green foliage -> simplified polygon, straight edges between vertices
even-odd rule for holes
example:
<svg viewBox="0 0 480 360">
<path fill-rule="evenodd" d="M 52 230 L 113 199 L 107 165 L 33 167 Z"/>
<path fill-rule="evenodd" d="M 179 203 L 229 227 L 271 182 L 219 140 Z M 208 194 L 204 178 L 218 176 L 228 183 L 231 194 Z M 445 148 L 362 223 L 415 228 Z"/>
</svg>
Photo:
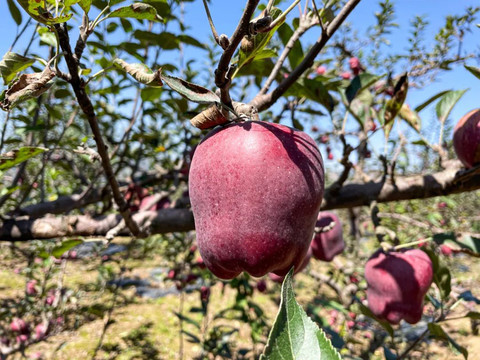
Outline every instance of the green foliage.
<svg viewBox="0 0 480 360">
<path fill-rule="evenodd" d="M 0 155 L 0 170 L 6 170 L 26 161 L 31 158 L 37 155 L 46 151 L 46 148 L 34 147 L 24 147 L 14 150 L 6 154 Z"/>
<path fill-rule="evenodd" d="M 260 358 L 262 360 L 291 359 L 340 359 L 340 356 L 327 338 L 322 330 L 317 327 L 298 304 L 295 299 L 292 284 L 293 268 L 286 276 L 282 285 L 281 301 L 278 314 L 269 336 L 267 344 L 263 354 Z"/>
</svg>

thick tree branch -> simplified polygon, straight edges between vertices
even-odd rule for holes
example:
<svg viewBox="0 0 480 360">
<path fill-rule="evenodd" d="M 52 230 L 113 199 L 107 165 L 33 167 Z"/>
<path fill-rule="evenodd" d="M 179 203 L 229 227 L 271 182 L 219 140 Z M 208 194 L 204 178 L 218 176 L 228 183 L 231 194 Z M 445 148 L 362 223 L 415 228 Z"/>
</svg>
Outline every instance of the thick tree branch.
<svg viewBox="0 0 480 360">
<path fill-rule="evenodd" d="M 250 103 L 260 111 L 266 110 L 278 100 L 300 77 L 305 71 L 313 65 L 315 58 L 324 47 L 328 41 L 333 35 L 361 0 L 349 0 L 340 12 L 322 33 L 318 40 L 312 47 L 301 63 L 270 93 L 266 94 L 259 93 Z"/>
<path fill-rule="evenodd" d="M 68 32 L 65 24 L 56 24 L 55 28 L 58 34 L 59 42 L 63 52 L 65 60 L 67 64 L 71 78 L 70 82 L 80 106 L 86 116 L 95 139 L 98 152 L 102 160 L 102 165 L 106 175 L 107 180 L 111 188 L 115 202 L 118 205 L 119 211 L 133 235 L 139 236 L 140 232 L 136 223 L 132 220 L 132 216 L 120 190 L 112 168 L 107 148 L 104 142 L 98 123 L 95 111 L 89 97 L 86 92 L 84 84 L 78 73 L 78 62 L 74 55 L 70 46 Z"/>
<path fill-rule="evenodd" d="M 328 188 L 322 205 L 322 210 L 349 208 L 360 206 L 367 206 L 374 200 L 380 203 L 404 200 L 421 199 L 466 192 L 480 189 L 480 166 L 469 170 L 462 169 L 459 161 L 454 161 L 448 169 L 434 174 L 400 177 L 396 179 L 395 185 L 382 181 L 374 181 L 367 183 L 354 183 L 346 184 L 333 196 Z M 121 216 L 112 214 L 104 217 L 94 218 L 87 216 L 44 217 L 39 219 L 19 218 L 6 219 L 0 226 L 0 241 L 11 241 L 37 239 L 46 239 L 65 236 L 104 236 L 122 220 Z M 152 211 L 139 212 L 133 217 L 143 231 L 149 234 L 187 231 L 194 230 L 193 213 L 188 209 L 164 209 L 156 212 Z"/>
</svg>

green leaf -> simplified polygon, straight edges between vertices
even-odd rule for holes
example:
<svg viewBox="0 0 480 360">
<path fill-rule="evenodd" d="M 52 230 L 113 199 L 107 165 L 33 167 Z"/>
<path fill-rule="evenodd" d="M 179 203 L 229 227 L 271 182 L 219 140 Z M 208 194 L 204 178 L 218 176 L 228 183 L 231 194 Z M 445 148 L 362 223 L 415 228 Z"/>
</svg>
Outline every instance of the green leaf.
<svg viewBox="0 0 480 360">
<path fill-rule="evenodd" d="M 335 105 L 335 101 L 326 88 L 322 82 L 322 81 L 316 78 L 314 79 L 304 79 L 300 79 L 295 83 L 286 91 L 285 96 L 307 97 L 306 98 L 319 103 L 325 107 L 329 112 L 333 111 Z"/>
<path fill-rule="evenodd" d="M 451 291 L 451 275 L 449 269 L 441 263 L 439 257 L 432 250 L 423 248 L 421 249 L 428 255 L 432 262 L 433 268 L 433 281 L 439 289 L 441 294 L 442 299 L 446 299 L 449 295 Z"/>
<path fill-rule="evenodd" d="M 19 72 L 20 72 L 31 66 L 35 61 L 35 59 L 28 58 L 13 52 L 7 52 L 4 56 L 0 63 L 0 73 L 4 81 L 4 84 L 7 84 L 11 82 Z"/>
<path fill-rule="evenodd" d="M 414 111 L 417 112 L 419 112 L 436 100 L 442 96 L 450 91 L 451 90 L 447 90 L 438 93 L 416 107 L 415 107 Z"/>
<path fill-rule="evenodd" d="M 60 245 L 55 246 L 52 250 L 52 254 L 56 259 L 60 258 L 63 254 L 79 244 L 83 243 L 83 240 L 77 239 L 71 239 L 63 241 Z"/>
<path fill-rule="evenodd" d="M 452 248 L 454 251 L 466 253 L 476 257 L 480 257 L 480 239 L 472 236 L 467 233 L 463 233 L 457 234 L 450 232 L 445 233 L 435 234 L 432 239 L 439 245 L 444 244 Z"/>
<path fill-rule="evenodd" d="M 463 66 L 476 77 L 479 79 L 480 79 L 480 68 L 475 67 L 466 65 Z"/>
<path fill-rule="evenodd" d="M 282 285 L 280 308 L 269 336 L 264 352 L 260 357 L 260 360 L 276 360 L 315 359 L 322 360 L 341 359 L 338 353 L 324 333 L 307 315 L 303 309 L 298 304 L 295 299 L 292 284 L 293 268 L 286 276 Z"/>
<path fill-rule="evenodd" d="M 40 40 L 44 43 L 50 46 L 55 47 L 57 46 L 57 42 L 55 34 L 46 27 L 42 27 L 40 25 L 37 29 L 37 31 L 40 36 Z"/>
<path fill-rule="evenodd" d="M 116 59 L 112 62 L 116 68 L 121 69 L 125 71 L 133 77 L 139 82 L 146 85 L 151 86 L 161 87 L 163 84 L 161 80 L 161 69 L 154 72 L 147 66 L 143 64 L 130 64 L 121 59 Z"/>
<path fill-rule="evenodd" d="M 202 43 L 196 39 L 188 35 L 182 34 L 181 34 L 176 37 L 181 41 L 179 42 L 181 42 L 188 45 L 194 46 L 201 49 L 205 49 L 207 48 L 205 44 Z"/>
<path fill-rule="evenodd" d="M 46 151 L 46 148 L 36 147 L 23 147 L 17 150 L 14 150 L 4 154 L 0 154 L 0 170 L 5 170 L 13 167 L 37 155 Z"/>
<path fill-rule="evenodd" d="M 289 50 L 288 57 L 291 70 L 295 68 L 300 64 L 304 57 L 304 54 L 301 43 L 300 41 L 296 41 L 290 51 Z M 283 44 L 286 45 L 290 39 L 294 32 L 286 22 L 278 28 L 278 34 Z"/>
<path fill-rule="evenodd" d="M 161 78 L 170 88 L 186 98 L 191 101 L 198 103 L 207 104 L 220 103 L 221 101 L 217 95 L 211 91 L 205 88 L 195 84 L 191 83 L 179 78 L 166 75 L 162 73 Z"/>
<path fill-rule="evenodd" d="M 355 305 L 358 306 L 358 310 L 364 315 L 373 319 L 377 322 L 386 330 L 389 335 L 393 338 L 394 334 L 394 331 L 391 325 L 388 321 L 381 319 L 380 319 L 374 315 L 372 311 L 366 306 L 360 303 L 359 303 Z"/>
<path fill-rule="evenodd" d="M 354 77 L 345 91 L 347 102 L 351 103 L 355 96 L 365 89 L 371 86 L 377 81 L 384 76 L 379 76 L 367 73 L 363 73 Z"/>
<path fill-rule="evenodd" d="M 68 21 L 74 14 L 71 13 L 57 17 L 53 17 L 52 15 L 44 6 L 47 2 L 43 1 L 31 0 L 16 0 L 28 14 L 34 19 L 42 24 L 51 25 Z M 63 7 L 65 10 L 69 10 L 69 6 L 65 3 Z M 74 3 L 73 0 L 70 4 Z"/>
<path fill-rule="evenodd" d="M 420 132 L 421 122 L 421 120 L 417 112 L 413 111 L 409 106 L 409 105 L 404 103 L 401 108 L 398 114 L 400 118 L 407 122 L 415 131 Z"/>
<path fill-rule="evenodd" d="M 388 100 L 385 106 L 384 111 L 382 125 L 384 125 L 384 129 L 385 137 L 388 138 L 395 119 L 402 107 L 407 95 L 408 89 L 408 78 L 407 74 L 403 74 L 395 85 L 394 93 L 392 99 Z"/>
<path fill-rule="evenodd" d="M 465 359 L 468 359 L 468 353 L 467 349 L 460 345 L 451 338 L 444 330 L 439 324 L 431 323 L 427 324 L 431 335 L 434 337 L 448 342 L 452 347 L 463 355 Z"/>
<path fill-rule="evenodd" d="M 436 106 L 436 113 L 438 118 L 441 123 L 445 122 L 453 108 L 460 99 L 468 89 L 464 90 L 450 91 L 443 95 L 439 101 Z"/>
<path fill-rule="evenodd" d="M 475 312 L 472 311 L 468 312 L 465 316 L 465 317 L 476 320 L 480 320 L 480 314 L 479 312 Z"/>
<path fill-rule="evenodd" d="M 78 4 L 87 15 L 89 11 L 92 3 L 92 0 L 79 0 Z"/>
<path fill-rule="evenodd" d="M 7 0 L 7 2 L 9 9 L 11 15 L 17 25 L 20 25 L 22 22 L 22 15 L 20 11 L 16 5 L 13 0 Z"/>
<path fill-rule="evenodd" d="M 157 14 L 156 10 L 153 6 L 143 3 L 134 3 L 132 4 L 118 9 L 113 11 L 107 15 L 107 18 L 132 18 L 141 20 L 160 21 L 164 20 Z"/>
<path fill-rule="evenodd" d="M 387 360 L 396 360 L 397 358 L 397 356 L 389 349 L 385 346 L 383 346 L 385 358 Z"/>
<path fill-rule="evenodd" d="M 239 51 L 237 59 L 237 68 L 235 72 L 231 78 L 235 77 L 241 68 L 254 60 L 259 52 L 268 44 L 273 35 L 277 30 L 284 22 L 281 22 L 268 32 L 264 33 L 259 33 L 252 37 L 253 45 L 252 50 L 247 52 L 241 49 Z M 270 15 L 274 21 L 278 17 L 283 13 L 280 9 L 273 7 L 271 10 Z"/>
</svg>

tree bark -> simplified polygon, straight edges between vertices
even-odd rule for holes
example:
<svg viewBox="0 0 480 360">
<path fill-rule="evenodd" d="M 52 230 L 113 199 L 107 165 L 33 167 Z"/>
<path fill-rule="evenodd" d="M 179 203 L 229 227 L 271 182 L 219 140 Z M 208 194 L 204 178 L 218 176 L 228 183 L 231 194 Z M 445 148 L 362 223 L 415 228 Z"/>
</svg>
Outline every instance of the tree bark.
<svg viewBox="0 0 480 360">
<path fill-rule="evenodd" d="M 326 189 L 321 209 L 326 210 L 367 206 L 374 200 L 380 203 L 405 200 L 422 199 L 471 191 L 480 189 L 480 166 L 469 170 L 462 169 L 459 161 L 452 161 L 448 169 L 433 174 L 399 177 L 392 183 L 385 179 L 363 183 L 348 183 L 332 194 L 330 190 Z M 0 224 L 0 241 L 15 241 L 37 239 L 48 239 L 69 236 L 105 236 L 107 232 L 119 224 L 122 219 L 120 215 L 111 214 L 103 217 L 93 218 L 85 215 L 65 216 L 54 217 L 50 216 L 34 219 L 27 217 L 21 217 L 5 219 Z M 156 234 L 174 232 L 182 232 L 194 230 L 194 218 L 190 209 L 165 209 L 157 211 L 145 211 L 136 213 L 133 217 L 143 231 L 149 234 Z M 124 229 L 118 234 L 127 236 L 128 230 Z M 51 206 L 47 203 L 43 206 Z"/>
</svg>

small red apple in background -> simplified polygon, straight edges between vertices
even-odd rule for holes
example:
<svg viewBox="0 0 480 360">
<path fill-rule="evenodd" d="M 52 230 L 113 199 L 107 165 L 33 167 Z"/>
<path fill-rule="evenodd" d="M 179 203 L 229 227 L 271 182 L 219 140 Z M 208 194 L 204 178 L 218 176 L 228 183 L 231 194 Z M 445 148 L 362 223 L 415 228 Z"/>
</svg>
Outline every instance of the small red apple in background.
<svg viewBox="0 0 480 360">
<path fill-rule="evenodd" d="M 266 292 L 267 288 L 267 284 L 265 280 L 261 279 L 257 282 L 256 286 L 257 290 L 261 293 L 262 293 Z"/>
<path fill-rule="evenodd" d="M 471 111 L 461 118 L 455 127 L 453 138 L 453 143 L 455 151 L 459 160 L 468 168 L 472 167 L 476 164 L 480 163 L 480 109 L 476 109 Z"/>
<path fill-rule="evenodd" d="M 371 132 L 375 131 L 377 126 L 376 125 L 375 121 L 371 120 L 369 122 L 368 120 L 367 127 L 367 131 L 373 131 Z"/>
<path fill-rule="evenodd" d="M 326 67 L 322 65 L 322 66 L 317 67 L 316 72 L 317 75 L 324 75 L 326 72 Z"/>
<path fill-rule="evenodd" d="M 206 286 L 202 286 L 200 290 L 200 295 L 202 303 L 203 302 L 208 302 L 208 301 L 210 297 L 211 291 L 210 287 Z"/>
<path fill-rule="evenodd" d="M 299 267 L 294 271 L 294 275 L 304 270 L 307 266 L 312 256 L 312 250 L 310 246 L 307 253 Z M 273 281 L 279 283 L 283 283 L 285 276 L 280 276 L 273 273 L 269 273 L 269 278 Z"/>
<path fill-rule="evenodd" d="M 453 252 L 452 248 L 445 244 L 441 244 L 443 245 L 440 245 L 440 250 L 443 255 L 449 257 L 447 256 L 451 256 Z"/>
<path fill-rule="evenodd" d="M 337 255 L 344 251 L 345 245 L 343 237 L 343 229 L 340 220 L 336 214 L 329 212 L 320 212 L 317 219 L 316 226 L 319 230 L 315 235 L 312 241 L 311 247 L 312 249 L 313 255 L 316 259 L 329 262 Z"/>
<path fill-rule="evenodd" d="M 199 250 L 206 266 L 219 278 L 230 279 L 245 271 L 258 278 L 271 271 L 283 277 L 293 265 L 298 268 L 308 250 L 313 234 L 317 215 L 322 200 L 324 185 L 324 170 L 321 155 L 313 139 L 303 132 L 279 124 L 245 121 L 214 129 L 197 147 L 190 170 L 189 193 L 194 216 Z"/>
<path fill-rule="evenodd" d="M 42 339 L 47 335 L 48 327 L 46 324 L 42 323 L 39 323 L 35 328 L 35 337 L 38 341 L 38 339 Z"/>
<path fill-rule="evenodd" d="M 10 328 L 13 332 L 25 333 L 24 334 L 29 332 L 28 325 L 23 319 L 15 318 L 11 321 Z"/>
<path fill-rule="evenodd" d="M 37 294 L 38 292 L 36 288 L 37 282 L 37 280 L 33 279 L 34 280 L 29 280 L 26 285 L 26 294 L 30 296 L 33 296 Z"/>
<path fill-rule="evenodd" d="M 341 75 L 342 79 L 347 80 L 351 79 L 352 75 L 350 72 L 343 72 Z"/>
<path fill-rule="evenodd" d="M 357 57 L 353 57 L 349 59 L 349 65 L 354 75 L 358 75 L 360 72 L 364 70 L 364 69 L 359 60 Z"/>
<path fill-rule="evenodd" d="M 325 144 L 329 142 L 329 135 L 322 135 L 320 138 L 320 142 L 323 144 Z"/>
<path fill-rule="evenodd" d="M 403 252 L 386 252 L 379 250 L 373 254 L 367 262 L 365 268 L 365 276 L 368 286 L 367 291 L 368 307 L 378 317 L 386 320 L 392 324 L 398 324 L 402 318 L 409 323 L 414 324 L 420 320 L 423 312 L 423 300 L 432 282 L 433 276 L 433 268 L 431 260 L 426 253 L 418 249 L 414 249 Z"/>
</svg>

